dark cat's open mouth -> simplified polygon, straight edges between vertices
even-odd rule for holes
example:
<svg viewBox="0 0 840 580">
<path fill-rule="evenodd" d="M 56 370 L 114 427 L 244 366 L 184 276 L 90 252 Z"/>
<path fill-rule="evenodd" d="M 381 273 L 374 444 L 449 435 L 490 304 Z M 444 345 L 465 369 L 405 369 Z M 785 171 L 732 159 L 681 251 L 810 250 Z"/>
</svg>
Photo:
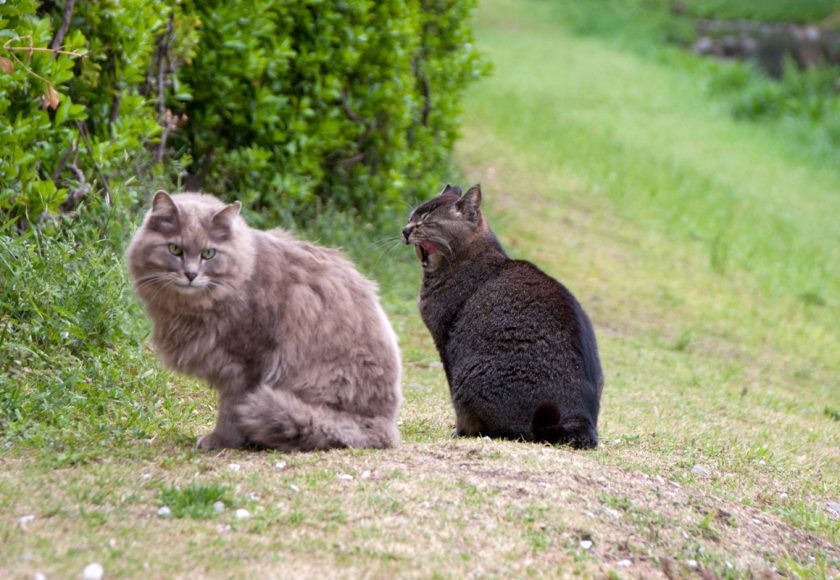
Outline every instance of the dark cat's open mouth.
<svg viewBox="0 0 840 580">
<path fill-rule="evenodd" d="M 415 245 L 415 251 L 422 264 L 424 267 L 428 265 L 429 256 L 439 251 L 436 245 L 428 240 L 420 240 Z"/>
</svg>

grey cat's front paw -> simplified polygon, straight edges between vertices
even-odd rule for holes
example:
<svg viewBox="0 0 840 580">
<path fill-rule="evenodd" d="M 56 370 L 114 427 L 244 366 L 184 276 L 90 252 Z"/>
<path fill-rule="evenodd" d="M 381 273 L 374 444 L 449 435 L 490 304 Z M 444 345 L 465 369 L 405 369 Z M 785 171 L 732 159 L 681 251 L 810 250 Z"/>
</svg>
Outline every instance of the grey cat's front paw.
<svg viewBox="0 0 840 580">
<path fill-rule="evenodd" d="M 231 447 L 215 432 L 212 432 L 198 438 L 195 447 L 204 451 L 209 451 Z"/>
</svg>

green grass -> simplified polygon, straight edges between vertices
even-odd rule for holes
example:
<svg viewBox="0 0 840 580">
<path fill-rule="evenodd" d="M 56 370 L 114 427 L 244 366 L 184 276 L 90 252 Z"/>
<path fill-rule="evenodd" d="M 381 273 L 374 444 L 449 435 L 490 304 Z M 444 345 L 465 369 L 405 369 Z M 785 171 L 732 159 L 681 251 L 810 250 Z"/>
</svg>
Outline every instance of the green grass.
<svg viewBox="0 0 840 580">
<path fill-rule="evenodd" d="M 840 173 L 819 149 L 790 138 L 799 121 L 736 122 L 726 97 L 708 90 L 715 73 L 702 61 L 651 42 L 641 51 L 589 33 L 566 18 L 572 9 L 595 22 L 601 17 L 593 5 L 489 0 L 476 17 L 477 39 L 496 71 L 469 92 L 457 157 L 465 176 L 461 185 L 481 181 L 489 220 L 512 255 L 532 260 L 572 288 L 594 320 L 607 379 L 600 423 L 603 447 L 589 453 L 502 441 L 449 440 L 453 420 L 445 378 L 414 301 L 421 276 L 412 251 L 394 243 L 409 209 L 386 230 L 332 214 L 307 225 L 306 237 L 341 246 L 380 286 L 383 300 L 400 338 L 405 370 L 400 448 L 387 451 L 348 450 L 304 455 L 246 452 L 199 453 L 190 446 L 214 421 L 214 398 L 205 385 L 164 372 L 145 345 L 150 327 L 130 292 L 120 255 L 128 224 L 112 224 L 100 234 L 78 233 L 43 241 L 0 237 L 0 370 L 0 438 L 0 576 L 74 577 L 91 561 L 102 561 L 108 576 L 313 576 L 558 576 L 685 576 L 701 570 L 732 578 L 777 571 L 812 578 L 838 573 L 840 524 L 825 505 L 840 498 L 840 420 L 840 221 Z M 157 517 L 164 504 L 176 517 Z M 220 515 L 211 507 L 218 500 L 227 507 Z M 252 517 L 234 517 L 243 506 Z"/>
<path fill-rule="evenodd" d="M 702 17 L 734 20 L 739 19 L 809 23 L 824 20 L 830 15 L 838 13 L 840 9 L 836 0 L 761 0 L 739 1 L 735 2 L 727 0 L 687 0 L 683 3 L 689 13 Z"/>
<path fill-rule="evenodd" d="M 230 503 L 230 491 L 227 487 L 217 484 L 201 484 L 191 483 L 183 488 L 177 485 L 165 486 L 161 489 L 160 500 L 161 506 L 169 508 L 172 517 L 179 518 L 188 517 L 194 519 L 209 519 L 219 514 L 215 507 L 218 501 L 225 505 Z"/>
</svg>

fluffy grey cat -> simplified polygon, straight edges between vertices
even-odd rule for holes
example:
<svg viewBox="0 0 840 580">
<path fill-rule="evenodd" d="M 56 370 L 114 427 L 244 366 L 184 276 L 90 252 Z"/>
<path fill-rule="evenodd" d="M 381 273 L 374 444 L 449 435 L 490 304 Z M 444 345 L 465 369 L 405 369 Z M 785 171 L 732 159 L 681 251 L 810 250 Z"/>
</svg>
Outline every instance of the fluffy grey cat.
<svg viewBox="0 0 840 580">
<path fill-rule="evenodd" d="M 402 233 L 405 244 L 413 244 L 423 267 L 423 280 L 419 298 L 420 313 L 431 334 L 443 362 L 456 415 L 456 433 L 570 444 L 579 448 L 595 447 L 598 441 L 597 422 L 603 379 L 593 328 L 584 310 L 565 287 L 529 262 L 510 259 L 490 229 L 480 209 L 482 196 L 478 184 L 461 197 L 461 189 L 447 185 L 440 195 L 415 209 Z"/>
<path fill-rule="evenodd" d="M 288 451 L 305 451 L 337 447 L 386 448 L 398 443 L 396 417 L 401 400 L 400 385 L 401 368 L 396 337 L 378 302 L 375 285 L 360 274 L 339 252 L 299 241 L 283 230 L 258 231 L 249 227 L 239 214 L 240 203 L 227 205 L 213 196 L 193 193 L 171 195 L 158 190 L 144 221 L 127 248 L 127 261 L 135 288 L 153 322 L 153 344 L 164 363 L 172 369 L 204 379 L 219 393 L 219 410 L 215 430 L 199 439 L 198 446 L 206 450 L 257 445 Z"/>
</svg>

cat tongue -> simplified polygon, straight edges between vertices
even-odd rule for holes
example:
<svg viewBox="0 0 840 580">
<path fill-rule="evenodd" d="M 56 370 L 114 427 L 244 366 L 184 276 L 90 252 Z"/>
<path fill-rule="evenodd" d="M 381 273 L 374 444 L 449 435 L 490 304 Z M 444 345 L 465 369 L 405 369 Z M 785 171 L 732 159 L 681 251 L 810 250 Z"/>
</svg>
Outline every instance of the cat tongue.
<svg viewBox="0 0 840 580">
<path fill-rule="evenodd" d="M 423 240 L 418 243 L 428 255 L 431 255 L 438 252 L 438 249 L 435 244 L 427 240 Z"/>
</svg>

